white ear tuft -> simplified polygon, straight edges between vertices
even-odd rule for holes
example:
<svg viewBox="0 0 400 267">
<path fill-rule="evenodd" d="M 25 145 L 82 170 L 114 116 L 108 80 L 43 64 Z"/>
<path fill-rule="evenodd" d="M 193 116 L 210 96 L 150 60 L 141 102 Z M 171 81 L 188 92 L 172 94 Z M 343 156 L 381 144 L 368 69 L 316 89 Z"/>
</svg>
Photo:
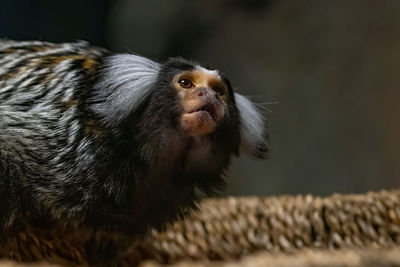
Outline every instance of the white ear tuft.
<svg viewBox="0 0 400 267">
<path fill-rule="evenodd" d="M 93 103 L 91 107 L 94 112 L 102 117 L 103 121 L 109 125 L 116 125 L 122 122 L 130 113 L 138 108 L 148 97 L 155 88 L 155 84 L 160 70 L 160 64 L 147 58 L 135 55 L 123 54 L 118 54 L 106 58 L 104 69 L 99 80 L 94 87 L 94 93 L 90 100 Z"/>
<path fill-rule="evenodd" d="M 237 93 L 235 93 L 236 104 L 240 114 L 240 132 L 241 140 L 240 149 L 244 152 L 260 158 L 264 158 L 267 151 L 268 147 L 266 140 L 265 127 L 264 121 L 262 115 L 256 107 L 250 100 L 243 96 Z"/>
</svg>

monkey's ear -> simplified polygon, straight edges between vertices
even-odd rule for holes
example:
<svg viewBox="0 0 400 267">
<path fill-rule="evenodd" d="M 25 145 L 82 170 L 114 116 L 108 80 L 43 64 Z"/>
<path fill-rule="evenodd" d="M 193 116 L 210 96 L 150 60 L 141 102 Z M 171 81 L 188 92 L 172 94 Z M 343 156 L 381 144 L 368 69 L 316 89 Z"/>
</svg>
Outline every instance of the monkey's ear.
<svg viewBox="0 0 400 267">
<path fill-rule="evenodd" d="M 268 144 L 267 139 L 266 130 L 263 117 L 261 113 L 251 101 L 245 97 L 235 92 L 235 98 L 236 104 L 240 114 L 240 149 L 241 151 L 254 156 L 258 158 L 266 158 L 266 154 L 268 151 Z"/>
<path fill-rule="evenodd" d="M 103 122 L 111 127 L 119 124 L 132 112 L 138 109 L 146 100 L 155 88 L 155 84 L 157 80 L 160 69 L 160 64 L 147 58 L 135 55 L 125 54 L 117 54 L 107 57 L 105 60 L 104 68 L 100 72 L 98 81 L 94 86 L 93 94 L 89 100 L 92 110 L 101 117 Z"/>
</svg>

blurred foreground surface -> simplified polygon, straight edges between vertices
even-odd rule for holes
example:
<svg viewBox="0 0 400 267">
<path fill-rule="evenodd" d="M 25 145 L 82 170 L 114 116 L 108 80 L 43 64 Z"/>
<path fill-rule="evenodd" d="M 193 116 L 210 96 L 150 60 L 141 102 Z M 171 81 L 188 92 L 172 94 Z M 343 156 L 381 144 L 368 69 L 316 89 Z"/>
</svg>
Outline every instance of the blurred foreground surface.
<svg viewBox="0 0 400 267">
<path fill-rule="evenodd" d="M 374 253 L 367 261 L 378 260 L 385 263 L 388 259 L 385 253 L 392 256 L 391 249 L 400 249 L 400 190 L 392 190 L 353 195 L 334 195 L 324 198 L 313 196 L 247 197 L 243 198 L 233 197 L 221 199 L 209 199 L 201 202 L 199 211 L 181 221 L 175 222 L 162 231 L 152 231 L 144 240 L 131 240 L 129 250 L 119 250 L 116 259 L 104 250 L 99 251 L 90 240 L 97 237 L 91 230 L 63 233 L 49 229 L 30 228 L 19 228 L 13 233 L 4 237 L 4 241 L 0 245 L 0 257 L 13 259 L 23 262 L 35 262 L 48 261 L 63 265 L 86 266 L 99 262 L 113 266 L 136 266 L 147 261 L 157 262 L 158 266 L 183 262 L 194 262 L 198 264 L 222 264 L 249 262 L 260 257 L 268 259 L 279 254 L 281 259 L 293 260 L 292 255 L 328 264 L 321 255 L 332 254 L 330 259 L 341 262 L 342 258 L 334 254 L 345 255 L 349 250 L 355 252 L 354 257 L 363 258 L 359 251 L 370 251 Z M 123 240 L 105 236 L 100 247 L 117 247 Z M 306 256 L 309 250 L 317 252 L 315 258 Z M 398 253 L 394 260 L 400 260 Z"/>
<path fill-rule="evenodd" d="M 314 250 L 309 250 L 299 253 L 288 255 L 280 253 L 274 254 L 259 253 L 254 255 L 249 256 L 241 260 L 224 262 L 203 262 L 183 261 L 176 264 L 166 265 L 151 261 L 141 264 L 140 267 L 216 267 L 263 267 L 267 266 L 272 267 L 292 267 L 294 266 L 301 267 L 374 267 L 378 266 L 393 267 L 400 266 L 400 248 L 394 248 L 392 249 L 376 249 L 358 250 L 350 249 L 346 251 L 334 252 Z M 0 267 L 57 267 L 57 265 L 45 263 L 31 264 L 26 264 L 9 261 L 1 261 Z"/>
<path fill-rule="evenodd" d="M 341 251 L 337 252 L 316 250 L 307 250 L 302 252 L 289 255 L 280 253 L 273 254 L 261 253 L 249 256 L 237 261 L 219 262 L 195 262 L 185 261 L 171 265 L 164 265 L 153 262 L 148 262 L 139 266 L 144 267 L 216 267 L 294 267 L 292 266 L 301 267 L 375 267 L 379 266 L 392 267 L 400 266 L 400 248 L 382 250 L 376 249 L 358 250 L 350 249 L 346 251 Z"/>
</svg>

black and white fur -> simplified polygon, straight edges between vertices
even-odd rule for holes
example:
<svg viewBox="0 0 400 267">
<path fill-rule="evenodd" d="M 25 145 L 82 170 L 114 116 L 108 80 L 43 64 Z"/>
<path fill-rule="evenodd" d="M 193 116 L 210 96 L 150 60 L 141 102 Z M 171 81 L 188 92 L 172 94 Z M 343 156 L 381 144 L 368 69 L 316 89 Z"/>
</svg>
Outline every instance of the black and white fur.
<svg viewBox="0 0 400 267">
<path fill-rule="evenodd" d="M 149 227 L 159 226 L 183 213 L 193 206 L 200 193 L 210 194 L 223 186 L 223 176 L 232 156 L 242 151 L 260 157 L 264 157 L 266 147 L 264 122 L 260 113 L 248 99 L 233 91 L 228 80 L 220 73 L 229 88 L 228 109 L 223 123 L 211 134 L 202 139 L 184 135 L 177 124 L 182 111 L 177 94 L 170 86 L 171 78 L 180 71 L 198 68 L 197 64 L 178 58 L 172 58 L 161 64 L 141 56 L 126 54 L 113 54 L 103 49 L 90 46 L 84 42 L 60 44 L 41 42 L 19 42 L 4 40 L 0 43 L 0 227 L 6 230 L 23 221 L 38 226 L 56 226 L 65 229 L 86 227 L 135 235 L 145 232 Z"/>
</svg>

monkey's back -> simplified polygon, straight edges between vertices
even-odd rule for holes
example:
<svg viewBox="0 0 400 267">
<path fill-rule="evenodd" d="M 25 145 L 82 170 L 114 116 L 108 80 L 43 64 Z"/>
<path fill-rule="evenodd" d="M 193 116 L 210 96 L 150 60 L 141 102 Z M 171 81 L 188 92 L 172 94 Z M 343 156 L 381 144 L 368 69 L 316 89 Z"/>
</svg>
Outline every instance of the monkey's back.
<svg viewBox="0 0 400 267">
<path fill-rule="evenodd" d="M 3 108 L 8 107 L 11 111 L 28 113 L 33 114 L 37 111 L 42 111 L 43 107 L 47 108 L 51 106 L 55 108 L 61 109 L 64 103 L 64 109 L 73 106 L 73 101 L 77 100 L 77 96 L 83 92 L 76 92 L 83 89 L 79 86 L 80 82 L 95 72 L 99 64 L 99 59 L 104 55 L 105 50 L 89 46 L 86 42 L 56 44 L 36 41 L 21 42 L 6 40 L 0 40 L 0 103 Z"/>
<path fill-rule="evenodd" d="M 21 200 L 20 196 L 27 192 L 35 192 L 25 194 L 39 199 L 46 195 L 46 201 L 50 206 L 57 201 L 57 197 L 64 188 L 58 188 L 56 179 L 68 179 L 72 176 L 71 171 L 77 172 L 78 168 L 71 170 L 71 164 L 63 164 L 68 161 L 77 160 L 76 151 L 88 145 L 89 141 L 84 137 L 88 122 L 85 107 L 85 100 L 89 94 L 89 89 L 101 60 L 106 51 L 98 48 L 92 47 L 84 42 L 57 44 L 35 41 L 22 42 L 7 40 L 0 40 L 0 201 L 4 203 L 0 205 L 0 223 L 12 223 L 7 221 L 16 211 L 8 207 L 19 207 L 22 202 L 29 203 L 36 203 L 35 199 L 27 199 Z M 49 182 L 54 189 L 53 194 L 48 194 Z"/>
<path fill-rule="evenodd" d="M 60 145 L 61 139 L 67 141 L 69 133 L 76 131 L 81 114 L 80 106 L 87 96 L 89 87 L 86 83 L 91 81 L 90 75 L 94 73 L 99 63 L 99 58 L 105 51 L 90 47 L 86 42 L 58 44 L 37 41 L 21 42 L 6 40 L 0 40 L 0 139 L 5 143 L 9 143 L 15 138 L 18 144 L 33 148 L 43 145 L 51 146 L 53 141 L 60 143 L 55 145 Z"/>
</svg>

